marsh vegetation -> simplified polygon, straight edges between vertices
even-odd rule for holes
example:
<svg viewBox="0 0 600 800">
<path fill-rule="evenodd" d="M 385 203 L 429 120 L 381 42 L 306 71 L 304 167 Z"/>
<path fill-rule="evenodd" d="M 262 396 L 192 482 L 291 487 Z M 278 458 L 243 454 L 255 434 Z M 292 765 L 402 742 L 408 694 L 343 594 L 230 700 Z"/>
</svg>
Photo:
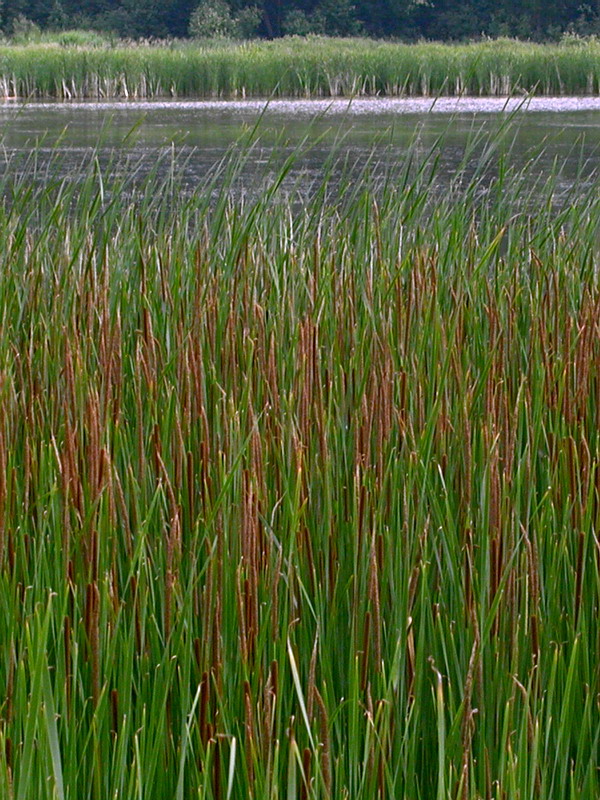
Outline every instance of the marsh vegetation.
<svg viewBox="0 0 600 800">
<path fill-rule="evenodd" d="M 258 195 L 242 197 L 228 190 L 239 166 L 239 151 L 222 165 L 220 179 L 183 194 L 174 171 L 133 188 L 92 164 L 82 184 L 35 181 L 35 158 L 20 179 L 4 178 L 0 222 L 0 593 L 1 602 L 0 794 L 8 798 L 353 798 L 583 798 L 598 798 L 600 515 L 600 279 L 598 271 L 600 204 L 595 186 L 556 207 L 556 176 L 535 184 L 530 173 L 499 163 L 490 182 L 485 162 L 457 179 L 444 195 L 430 193 L 432 170 L 411 171 L 409 156 L 382 186 L 365 170 L 360 180 L 313 192 L 309 203 L 283 190 L 290 160 Z"/>
<path fill-rule="evenodd" d="M 460 45 L 432 43 L 405 45 L 368 40 L 291 37 L 274 41 L 185 43 L 166 45 L 117 44 L 100 46 L 56 43 L 0 46 L 0 93 L 6 97 L 78 99 L 86 98 L 221 97 L 323 97 L 376 95 L 389 96 L 426 96 L 449 95 L 504 96 L 523 93 L 553 95 L 597 94 L 600 90 L 600 42 L 573 38 L 560 44 L 532 44 L 507 39 Z"/>
</svg>

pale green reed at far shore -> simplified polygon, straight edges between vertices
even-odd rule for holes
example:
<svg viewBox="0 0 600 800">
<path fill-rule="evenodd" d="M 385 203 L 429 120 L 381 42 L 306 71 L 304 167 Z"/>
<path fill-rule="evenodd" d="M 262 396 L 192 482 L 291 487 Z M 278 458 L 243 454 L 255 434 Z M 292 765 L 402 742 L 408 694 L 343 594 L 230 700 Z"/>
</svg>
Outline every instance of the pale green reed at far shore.
<svg viewBox="0 0 600 800">
<path fill-rule="evenodd" d="M 308 198 L 285 188 L 292 160 L 259 193 L 242 195 L 235 188 L 243 147 L 214 178 L 191 194 L 181 190 L 173 171 L 135 188 L 92 165 L 81 183 L 38 183 L 35 162 L 3 179 L 0 218 L 0 796 L 12 800 L 134 800 L 254 798 L 258 800 L 479 800 L 597 800 L 600 674 L 599 604 L 600 590 L 600 305 L 598 185 L 556 203 L 559 175 L 533 185 L 534 163 L 524 172 L 483 163 L 441 193 L 433 166 L 414 171 L 410 159 L 383 183 L 368 174 L 334 184 L 327 176 Z"/>
<path fill-rule="evenodd" d="M 552 95 L 597 94 L 600 90 L 600 41 L 572 39 L 554 45 L 525 43 L 507 39 L 468 44 L 398 44 L 366 40 L 293 37 L 275 41 L 229 42 L 204 44 L 176 43 L 169 45 L 62 46 L 57 43 L 0 46 L 0 94 L 6 97 L 74 99 L 180 97 L 312 97 L 377 95 L 392 96 L 426 96 L 449 95 L 504 96 L 522 93 Z"/>
</svg>

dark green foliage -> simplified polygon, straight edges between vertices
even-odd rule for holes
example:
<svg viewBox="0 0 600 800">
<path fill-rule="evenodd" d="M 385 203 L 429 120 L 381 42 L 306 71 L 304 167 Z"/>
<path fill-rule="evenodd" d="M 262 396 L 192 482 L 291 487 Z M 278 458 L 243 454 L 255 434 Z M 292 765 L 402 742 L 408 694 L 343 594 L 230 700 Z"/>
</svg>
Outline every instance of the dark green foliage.
<svg viewBox="0 0 600 800">
<path fill-rule="evenodd" d="M 223 0 L 202 0 L 191 16 L 189 30 L 191 36 L 199 38 L 229 37 L 233 35 L 234 29 L 234 22 L 228 4 Z"/>
<path fill-rule="evenodd" d="M 549 0 L 390 0 L 258 0 L 222 0 L 231 21 L 229 35 L 245 38 L 255 33 L 272 38 L 291 33 L 301 34 L 316 33 L 337 36 L 351 36 L 363 32 L 379 37 L 450 39 L 455 40 L 484 36 L 513 36 L 538 40 L 557 38 L 567 30 L 582 35 L 596 34 L 600 29 L 600 5 L 597 0 Z M 61 0 L 13 0 L 9 3 L 0 1 L 0 26 L 10 33 L 15 20 L 22 16 L 44 28 L 59 29 L 76 24 L 83 24 L 124 36 L 186 36 L 192 16 L 200 0 Z"/>
</svg>

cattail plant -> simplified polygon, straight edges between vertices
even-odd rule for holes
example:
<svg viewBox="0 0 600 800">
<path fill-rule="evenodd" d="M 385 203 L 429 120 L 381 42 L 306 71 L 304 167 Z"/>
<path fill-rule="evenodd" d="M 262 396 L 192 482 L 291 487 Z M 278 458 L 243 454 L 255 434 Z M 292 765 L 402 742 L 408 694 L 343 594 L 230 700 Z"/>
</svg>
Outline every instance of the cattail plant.
<svg viewBox="0 0 600 800">
<path fill-rule="evenodd" d="M 76 184 L 45 184 L 30 161 L 26 181 L 9 172 L 2 179 L 0 278 L 0 673 L 0 795 L 14 798 L 143 797 L 363 798 L 598 797 L 599 589 L 600 359 L 597 185 L 574 188 L 567 206 L 556 202 L 559 173 L 531 185 L 533 164 L 519 170 L 499 161 L 468 164 L 443 193 L 413 152 L 383 183 L 366 168 L 358 186 L 333 167 L 309 198 L 285 185 L 288 167 L 261 189 L 240 193 L 236 182 L 247 152 L 241 146 L 216 176 L 191 189 L 157 171 L 144 180 L 104 175 L 97 164 Z M 349 45 L 344 78 L 326 44 L 321 65 L 309 42 L 305 72 L 282 80 L 289 92 L 344 91 L 360 55 L 370 67 L 363 86 L 392 92 L 434 90 L 440 77 L 424 67 L 462 53 L 454 68 L 465 87 L 515 81 L 503 47 L 519 59 L 522 80 L 538 74 L 528 60 L 535 46 L 509 43 L 458 48 Z M 201 59 L 221 59 L 228 92 L 261 90 L 260 64 L 281 73 L 281 42 L 244 49 L 220 45 Z M 125 83 L 110 71 L 110 59 L 139 57 L 116 49 L 85 91 L 142 91 L 131 73 Z M 159 65 L 179 59 L 177 75 L 157 78 L 148 65 L 143 91 L 181 83 L 189 66 L 176 47 Z M 72 74 L 44 86 L 85 93 Z M 208 73 L 197 72 L 207 92 L 226 92 Z M 10 68 L 19 87 L 42 78 Z M 422 57 L 420 77 L 405 72 Z"/>
</svg>

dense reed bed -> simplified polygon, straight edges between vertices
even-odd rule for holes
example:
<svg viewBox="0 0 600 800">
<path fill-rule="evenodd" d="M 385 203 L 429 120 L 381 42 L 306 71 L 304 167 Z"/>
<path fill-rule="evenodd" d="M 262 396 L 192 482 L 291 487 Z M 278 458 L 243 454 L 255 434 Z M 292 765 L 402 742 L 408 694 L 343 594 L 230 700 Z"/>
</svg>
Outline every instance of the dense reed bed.
<svg viewBox="0 0 600 800">
<path fill-rule="evenodd" d="M 135 191 L 91 167 L 81 184 L 41 185 L 32 180 L 35 160 L 16 182 L 5 177 L 0 212 L 0 684 L 0 796 L 17 799 L 328 798 L 596 800 L 599 795 L 600 583 L 600 349 L 599 202 L 596 190 L 555 207 L 556 180 L 533 186 L 531 174 L 480 168 L 446 192 L 431 194 L 436 171 L 402 168 L 383 185 L 362 179 L 320 189 L 306 202 L 283 192 L 286 168 L 261 193 L 245 198 L 230 191 L 238 166 L 230 160 L 212 183 L 184 195 L 173 177 L 153 177 Z"/>
<path fill-rule="evenodd" d="M 270 42 L 226 43 L 204 47 L 200 45 L 88 47 L 64 47 L 53 45 L 0 46 L 0 94 L 9 97 L 53 97 L 63 99 L 99 98 L 200 97 L 232 97 L 271 96 L 291 97 L 377 95 L 398 96 L 473 95 L 505 96 L 521 92 L 551 95 L 597 94 L 600 90 L 600 42 L 575 40 L 557 45 L 541 45 L 504 40 L 458 45 L 428 43 L 405 45 L 362 40 L 310 39 L 293 38 Z"/>
</svg>

